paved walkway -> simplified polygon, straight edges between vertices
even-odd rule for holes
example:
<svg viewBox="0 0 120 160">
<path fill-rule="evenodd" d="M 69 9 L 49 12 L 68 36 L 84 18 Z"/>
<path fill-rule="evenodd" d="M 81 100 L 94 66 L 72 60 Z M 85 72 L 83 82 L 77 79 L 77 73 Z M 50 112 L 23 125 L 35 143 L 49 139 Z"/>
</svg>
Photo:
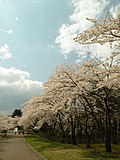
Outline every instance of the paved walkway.
<svg viewBox="0 0 120 160">
<path fill-rule="evenodd" d="M 28 146 L 25 142 L 24 138 L 22 137 L 24 136 L 15 135 L 17 136 L 15 136 L 13 135 L 9 137 L 8 135 L 8 138 L 3 140 L 1 144 L 0 142 L 0 160 L 42 160 L 44 159 L 40 158 L 39 154 L 38 154 L 29 147 Z"/>
</svg>

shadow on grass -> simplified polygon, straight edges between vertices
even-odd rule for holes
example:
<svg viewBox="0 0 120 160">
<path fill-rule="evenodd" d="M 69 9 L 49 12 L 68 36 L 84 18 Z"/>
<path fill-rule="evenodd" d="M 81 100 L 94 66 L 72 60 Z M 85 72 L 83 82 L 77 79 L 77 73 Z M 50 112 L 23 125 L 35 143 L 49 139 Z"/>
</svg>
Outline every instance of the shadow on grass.
<svg viewBox="0 0 120 160">
<path fill-rule="evenodd" d="M 120 158 L 120 145 L 112 145 L 112 150 L 114 150 L 110 153 L 106 152 L 105 150 L 105 146 L 102 144 L 95 144 L 97 145 L 92 145 L 91 149 L 87 149 L 80 147 L 83 151 L 82 155 L 83 154 L 85 158 L 89 158 L 87 157 L 92 158 L 96 158 L 97 157 L 99 159 L 111 159 L 112 158 L 113 159 Z"/>
<path fill-rule="evenodd" d="M 55 159 L 62 160 L 78 160 L 79 158 L 82 160 L 90 159 L 93 160 L 105 160 L 120 159 L 120 145 L 112 145 L 112 148 L 113 152 L 111 153 L 107 153 L 105 150 L 105 146 L 102 144 L 97 144 L 91 145 L 91 149 L 87 149 L 86 146 L 87 145 L 78 145 L 78 146 L 67 144 L 60 143 L 49 140 L 45 138 L 40 137 L 37 135 L 32 136 L 30 135 L 26 137 L 27 142 L 31 145 L 32 145 L 34 149 L 43 154 L 43 156 L 44 156 L 50 160 L 57 160 Z M 51 157 L 53 158 L 50 158 Z"/>
</svg>

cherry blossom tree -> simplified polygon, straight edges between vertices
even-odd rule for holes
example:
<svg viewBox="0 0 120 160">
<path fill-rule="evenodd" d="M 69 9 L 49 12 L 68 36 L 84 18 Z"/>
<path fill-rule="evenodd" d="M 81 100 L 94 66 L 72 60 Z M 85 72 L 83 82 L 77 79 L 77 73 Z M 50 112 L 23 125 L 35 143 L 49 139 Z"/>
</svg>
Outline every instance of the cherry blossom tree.
<svg viewBox="0 0 120 160">
<path fill-rule="evenodd" d="M 49 127 L 55 130 L 59 130 L 64 138 L 67 135 L 71 135 L 71 142 L 76 145 L 75 138 L 81 129 L 86 133 L 87 139 L 87 146 L 90 147 L 90 140 L 93 133 L 94 129 L 97 125 L 101 123 L 101 118 L 108 118 L 107 121 L 105 119 L 103 123 L 107 122 L 104 127 L 108 127 L 112 119 L 111 118 L 115 112 L 112 111 L 117 110 L 117 103 L 115 108 L 110 109 L 113 102 L 108 102 L 111 97 L 113 88 L 115 91 L 118 86 L 119 89 L 119 82 L 118 84 L 119 76 L 119 65 L 112 65 L 110 60 L 108 60 L 109 65 L 105 65 L 106 61 L 101 62 L 93 58 L 92 60 L 81 65 L 71 66 L 63 65 L 58 67 L 55 72 L 45 84 L 44 82 L 44 90 L 41 96 L 35 97 L 24 105 L 23 116 L 21 119 L 22 124 L 27 127 L 31 126 L 35 129 L 40 129 L 46 122 Z M 110 94 L 108 95 L 106 94 L 106 90 Z M 101 101 L 101 105 L 96 105 Z M 110 130 L 107 128 L 106 132 Z M 107 106 L 105 102 L 105 101 L 107 101 Z M 111 110 L 113 113 L 112 115 Z M 113 98 L 114 100 L 114 95 Z M 110 117 L 110 121 L 109 120 Z"/>
<path fill-rule="evenodd" d="M 0 115 L 0 126 L 1 140 L 3 136 L 7 136 L 6 135 L 7 131 L 8 130 L 14 127 L 14 119 L 12 117 L 1 114 Z M 4 134 L 5 135 L 3 135 L 3 134 Z"/>
<path fill-rule="evenodd" d="M 109 16 L 109 12 L 108 14 L 107 12 L 103 20 L 99 19 L 95 19 L 87 18 L 87 20 L 93 23 L 93 27 L 90 29 L 85 31 L 81 34 L 78 34 L 74 39 L 75 41 L 80 43 L 81 44 L 91 44 L 98 43 L 103 44 L 107 42 L 118 42 L 120 39 L 120 14 L 115 18 Z"/>
<path fill-rule="evenodd" d="M 45 84 L 45 89 L 50 99 L 49 101 L 54 100 L 54 106 L 56 106 L 56 110 L 60 110 L 58 116 L 59 114 L 60 125 L 62 121 L 61 122 L 60 118 L 62 115 L 62 120 L 65 118 L 68 122 L 67 125 L 70 126 L 71 130 L 69 131 L 71 134 L 72 143 L 75 144 L 75 137 L 77 129 L 77 125 L 76 119 L 78 122 L 79 113 L 86 115 L 86 131 L 87 137 L 90 137 L 90 128 L 88 124 L 91 121 L 89 120 L 88 122 L 88 116 L 90 120 L 90 116 L 89 116 L 91 111 L 88 108 L 89 112 L 87 111 L 88 101 L 88 99 L 86 103 L 86 96 L 85 94 L 88 88 L 90 88 L 90 83 L 92 82 L 86 81 L 85 83 L 85 76 L 87 76 L 85 71 L 83 69 L 84 67 L 82 66 L 76 67 L 64 65 L 63 66 L 59 66 L 56 70 L 54 74 Z M 89 135 L 88 132 L 88 127 L 89 129 Z M 84 101 L 84 106 L 82 102 Z M 90 143 L 89 145 L 86 146 L 90 146 Z M 79 121 L 81 121 L 80 118 Z M 77 102 L 79 101 L 80 103 Z M 63 131 L 63 126 L 62 129 Z"/>
<path fill-rule="evenodd" d="M 83 45 L 87 44 L 91 44 L 98 43 L 103 44 L 109 42 L 111 47 L 112 46 L 114 45 L 114 50 L 111 55 L 107 59 L 102 61 L 97 58 L 84 65 L 85 65 L 85 70 L 89 71 L 89 79 L 95 85 L 90 92 L 93 98 L 100 99 L 102 102 L 103 107 L 101 108 L 104 112 L 102 113 L 105 113 L 105 123 L 106 143 L 106 150 L 107 152 L 111 152 L 111 130 L 112 124 L 111 126 L 112 111 L 115 115 L 115 110 L 119 111 L 118 110 L 118 104 L 116 108 L 114 110 L 115 102 L 111 105 L 110 101 L 111 95 L 115 89 L 116 93 L 118 88 L 120 88 L 120 75 L 119 57 L 120 51 L 119 53 L 120 45 L 120 18 L 119 14 L 117 18 L 109 17 L 107 13 L 105 17 L 102 21 L 94 19 L 86 19 L 93 23 L 93 28 L 85 31 L 81 34 L 77 34 L 79 35 L 73 39 Z"/>
</svg>

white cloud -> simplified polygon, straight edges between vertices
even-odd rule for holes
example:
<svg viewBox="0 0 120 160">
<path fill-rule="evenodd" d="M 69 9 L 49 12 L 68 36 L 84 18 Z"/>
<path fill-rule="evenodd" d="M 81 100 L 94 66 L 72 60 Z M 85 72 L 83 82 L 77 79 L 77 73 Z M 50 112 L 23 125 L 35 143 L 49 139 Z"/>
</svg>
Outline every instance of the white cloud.
<svg viewBox="0 0 120 160">
<path fill-rule="evenodd" d="M 11 35 L 13 32 L 13 30 L 11 29 L 4 32 L 8 34 Z"/>
<path fill-rule="evenodd" d="M 5 43 L 4 46 L 0 47 L 0 59 L 8 59 L 12 58 L 12 54 L 9 47 L 7 43 Z"/>
<path fill-rule="evenodd" d="M 111 7 L 110 5 L 110 1 L 102 0 L 72 0 L 72 1 L 74 8 L 73 14 L 69 16 L 70 22 L 70 24 L 63 24 L 59 30 L 59 34 L 56 38 L 55 42 L 58 44 L 61 50 L 61 53 L 65 55 L 66 56 L 72 52 L 73 51 L 75 51 L 79 56 L 80 57 L 84 56 L 87 53 L 93 53 L 94 55 L 101 56 L 101 55 L 105 57 L 109 54 L 111 50 L 108 45 L 109 44 L 102 45 L 104 46 L 98 45 L 89 45 L 83 46 L 75 42 L 74 42 L 73 38 L 76 37 L 77 34 L 82 32 L 87 29 L 91 27 L 92 24 L 88 21 L 86 20 L 87 16 L 89 18 L 97 18 L 103 14 L 105 13 L 105 8 L 109 6 Z M 117 6 L 114 6 L 111 12 L 116 10 L 115 7 Z"/>
<path fill-rule="evenodd" d="M 38 3 L 40 1 L 38 0 L 31 0 L 35 3 Z"/>
<path fill-rule="evenodd" d="M 25 102 L 30 98 L 35 95 L 36 95 L 40 94 L 42 87 L 42 82 L 34 81 L 30 80 L 30 74 L 28 72 L 20 70 L 21 69 L 11 68 L 0 67 L 0 98 L 0 110 L 3 111 L 8 110 L 8 112 L 14 109 L 14 107 L 20 107 L 18 106 Z"/>
<path fill-rule="evenodd" d="M 111 7 L 110 12 L 113 16 L 115 19 L 118 14 L 119 14 L 120 10 L 120 2 L 118 5 L 114 7 L 114 6 Z"/>
<path fill-rule="evenodd" d="M 53 49 L 55 46 L 51 44 L 50 44 L 46 47 Z"/>
<path fill-rule="evenodd" d="M 13 32 L 13 30 L 11 29 L 8 30 L 0 29 L 0 32 L 5 33 L 11 35 Z"/>
<path fill-rule="evenodd" d="M 19 18 L 18 17 L 14 18 L 17 20 L 15 21 L 19 21 Z"/>
<path fill-rule="evenodd" d="M 34 81 L 30 80 L 30 74 L 28 72 L 20 70 L 21 69 L 11 68 L 0 67 L 0 87 L 5 87 L 3 86 L 7 87 L 20 89 L 19 90 L 20 92 L 25 90 L 26 91 L 28 91 L 39 86 L 40 89 L 42 86 L 42 82 Z"/>
</svg>

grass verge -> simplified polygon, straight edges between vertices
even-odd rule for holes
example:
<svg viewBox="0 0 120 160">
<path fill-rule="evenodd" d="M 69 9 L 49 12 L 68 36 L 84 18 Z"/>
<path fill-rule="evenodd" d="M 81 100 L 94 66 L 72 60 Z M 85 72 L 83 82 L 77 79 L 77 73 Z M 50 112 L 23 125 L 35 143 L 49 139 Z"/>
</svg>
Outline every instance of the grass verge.
<svg viewBox="0 0 120 160">
<path fill-rule="evenodd" d="M 112 145 L 112 148 L 113 152 L 111 153 L 107 153 L 105 152 L 105 148 L 103 144 L 95 144 L 91 146 L 91 149 L 86 149 L 84 145 L 75 146 L 68 144 L 64 144 L 56 142 L 43 138 L 38 135 L 30 135 L 25 137 L 26 141 L 37 151 L 41 153 L 43 156 L 49 160 L 111 160 L 115 159 L 120 160 L 120 145 Z"/>
</svg>

